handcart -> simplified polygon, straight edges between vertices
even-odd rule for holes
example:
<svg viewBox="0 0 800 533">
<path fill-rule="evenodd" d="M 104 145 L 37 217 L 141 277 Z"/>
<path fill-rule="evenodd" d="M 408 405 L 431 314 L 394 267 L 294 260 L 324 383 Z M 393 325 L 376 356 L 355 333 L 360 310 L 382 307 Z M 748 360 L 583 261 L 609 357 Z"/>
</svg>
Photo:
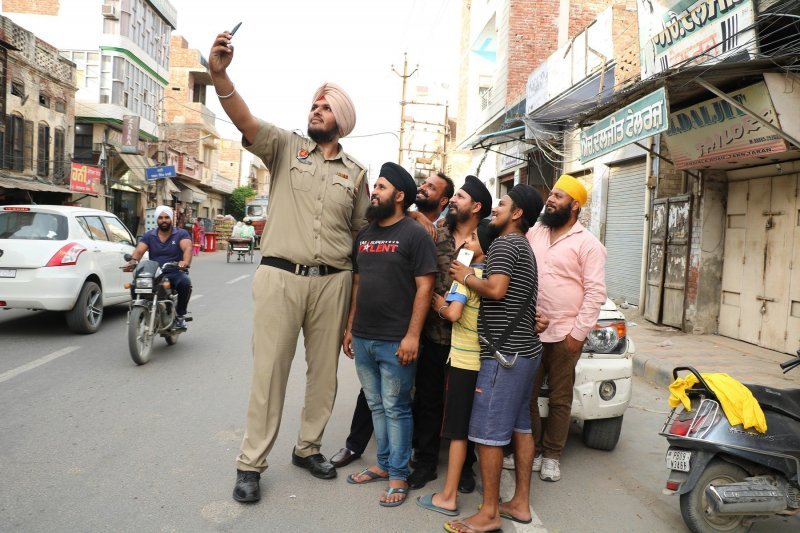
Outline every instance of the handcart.
<svg viewBox="0 0 800 533">
<path fill-rule="evenodd" d="M 228 239 L 227 262 L 231 262 L 231 258 L 235 253 L 237 256 L 237 261 L 246 261 L 249 255 L 249 263 L 254 263 L 254 243 L 252 238 L 242 238 L 232 237 Z"/>
</svg>

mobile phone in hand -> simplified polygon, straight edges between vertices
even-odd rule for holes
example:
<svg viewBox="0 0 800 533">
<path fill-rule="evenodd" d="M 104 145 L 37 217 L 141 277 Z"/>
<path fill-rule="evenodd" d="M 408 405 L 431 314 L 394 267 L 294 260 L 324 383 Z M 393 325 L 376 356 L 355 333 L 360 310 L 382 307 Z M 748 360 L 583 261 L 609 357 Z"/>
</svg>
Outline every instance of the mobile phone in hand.
<svg viewBox="0 0 800 533">
<path fill-rule="evenodd" d="M 230 37 L 233 37 L 238 30 L 239 28 L 242 24 L 242 22 L 238 22 L 234 27 L 229 33 L 230 33 Z"/>
<path fill-rule="evenodd" d="M 461 248 L 457 256 L 456 260 L 466 266 L 470 266 L 474 253 L 473 251 L 465 248 Z"/>
</svg>

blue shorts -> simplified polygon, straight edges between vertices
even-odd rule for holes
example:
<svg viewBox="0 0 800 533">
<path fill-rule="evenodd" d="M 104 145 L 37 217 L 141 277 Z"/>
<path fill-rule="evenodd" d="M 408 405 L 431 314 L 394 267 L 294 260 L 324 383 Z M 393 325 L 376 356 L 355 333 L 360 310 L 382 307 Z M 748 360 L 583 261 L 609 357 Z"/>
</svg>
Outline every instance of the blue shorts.
<svg viewBox="0 0 800 533">
<path fill-rule="evenodd" d="M 518 358 L 512 368 L 504 368 L 495 359 L 482 359 L 480 371 L 478 375 L 469 429 L 469 440 L 480 444 L 492 446 L 504 446 L 510 443 L 513 432 L 524 433 L 531 433 L 530 401 L 534 377 L 539 366 L 541 357 L 531 358 Z"/>
</svg>

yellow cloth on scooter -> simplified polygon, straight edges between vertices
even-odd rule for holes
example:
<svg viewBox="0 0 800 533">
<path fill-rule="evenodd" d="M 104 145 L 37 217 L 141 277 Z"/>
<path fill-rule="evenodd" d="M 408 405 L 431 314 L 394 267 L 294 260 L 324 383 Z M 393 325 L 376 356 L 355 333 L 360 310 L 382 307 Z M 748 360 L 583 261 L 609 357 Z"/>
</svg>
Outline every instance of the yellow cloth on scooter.
<svg viewBox="0 0 800 533">
<path fill-rule="evenodd" d="M 761 433 L 766 433 L 767 425 L 763 411 L 750 390 L 744 385 L 727 374 L 721 373 L 707 374 L 703 372 L 702 377 L 720 401 L 723 410 L 731 426 L 742 425 L 745 429 L 754 428 Z M 669 403 L 673 409 L 682 403 L 687 412 L 691 410 L 691 403 L 685 391 L 699 381 L 694 374 L 690 374 L 685 378 L 677 378 L 669 387 L 670 392 Z"/>
</svg>

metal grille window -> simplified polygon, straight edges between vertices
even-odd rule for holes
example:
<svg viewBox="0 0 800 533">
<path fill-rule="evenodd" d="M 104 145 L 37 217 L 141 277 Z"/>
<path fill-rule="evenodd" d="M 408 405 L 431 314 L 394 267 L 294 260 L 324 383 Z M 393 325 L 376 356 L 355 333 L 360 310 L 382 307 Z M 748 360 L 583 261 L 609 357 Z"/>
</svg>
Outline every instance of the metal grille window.
<svg viewBox="0 0 800 533">
<path fill-rule="evenodd" d="M 23 143 L 24 121 L 23 117 L 16 115 L 7 115 L 4 147 L 3 168 L 20 171 L 23 171 Z"/>
<path fill-rule="evenodd" d="M 37 160 L 37 175 L 42 177 L 49 176 L 49 166 L 50 160 L 49 156 L 50 136 L 50 129 L 48 125 L 43 123 L 38 125 Z"/>
</svg>

